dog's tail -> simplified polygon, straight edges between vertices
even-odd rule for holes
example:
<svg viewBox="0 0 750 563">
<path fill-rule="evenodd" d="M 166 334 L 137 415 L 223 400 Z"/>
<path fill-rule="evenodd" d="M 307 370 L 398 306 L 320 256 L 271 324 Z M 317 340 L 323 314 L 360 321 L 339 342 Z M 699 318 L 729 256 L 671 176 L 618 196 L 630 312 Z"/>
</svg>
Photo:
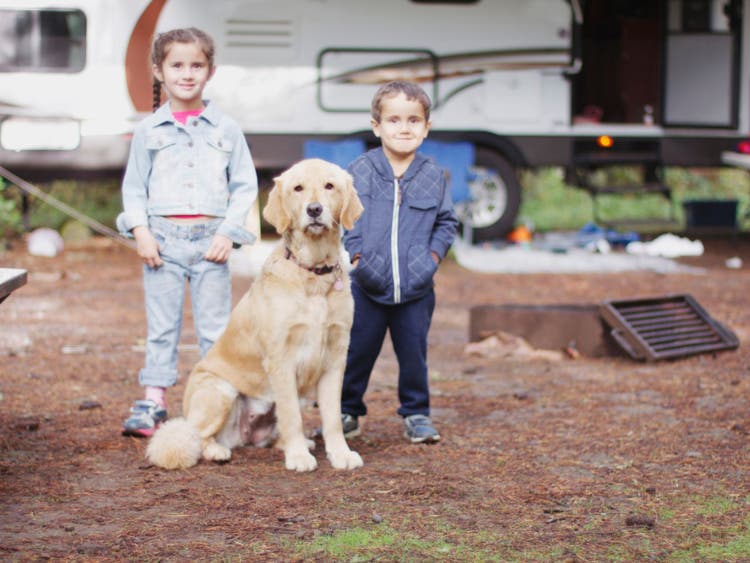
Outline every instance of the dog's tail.
<svg viewBox="0 0 750 563">
<path fill-rule="evenodd" d="M 197 464 L 202 452 L 200 436 L 196 427 L 183 417 L 178 417 L 167 421 L 160 426 L 151 438 L 146 450 L 146 457 L 154 465 L 167 469 L 184 469 Z"/>
</svg>

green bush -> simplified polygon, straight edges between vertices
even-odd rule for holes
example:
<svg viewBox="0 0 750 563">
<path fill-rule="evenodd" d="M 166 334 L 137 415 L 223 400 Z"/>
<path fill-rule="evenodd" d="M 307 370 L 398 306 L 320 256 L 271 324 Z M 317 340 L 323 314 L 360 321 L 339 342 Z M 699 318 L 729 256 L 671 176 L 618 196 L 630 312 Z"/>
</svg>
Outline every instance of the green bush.
<svg viewBox="0 0 750 563">
<path fill-rule="evenodd" d="M 111 180 L 89 181 L 59 180 L 39 187 L 52 197 L 63 202 L 81 213 L 107 226 L 114 228 L 116 218 L 122 207 L 119 180 Z M 32 198 L 30 217 L 30 225 L 32 229 L 40 227 L 47 227 L 59 230 L 71 217 L 49 204 Z"/>
<path fill-rule="evenodd" d="M 728 168 L 691 169 L 670 167 L 665 170 L 663 182 L 672 189 L 672 201 L 653 194 L 599 195 L 597 201 L 600 216 L 608 219 L 646 217 L 659 217 L 667 219 L 672 211 L 676 221 L 681 225 L 684 220 L 682 201 L 701 199 L 738 199 L 740 227 L 747 227 L 745 216 L 750 208 L 750 174 L 743 170 Z M 594 220 L 592 196 L 582 189 L 565 184 L 562 168 L 551 167 L 521 173 L 522 203 L 517 224 L 531 223 L 537 231 L 562 230 L 576 230 Z M 594 174 L 592 180 L 600 185 L 614 185 L 631 184 L 640 180 L 639 172 L 636 167 L 614 167 L 608 171 L 600 171 Z"/>
<path fill-rule="evenodd" d="M 522 204 L 519 213 L 519 224 L 530 223 L 536 231 L 546 231 L 559 229 L 568 230 L 575 230 L 592 220 L 593 213 L 591 199 L 585 191 L 566 185 L 563 176 L 562 168 L 545 168 L 534 171 L 527 171 L 521 174 L 522 192 Z"/>
<path fill-rule="evenodd" d="M 12 197 L 11 190 L 0 180 L 0 235 L 3 245 L 6 246 L 8 241 L 16 237 L 22 232 L 23 228 L 22 216 L 18 202 L 16 198 Z"/>
</svg>

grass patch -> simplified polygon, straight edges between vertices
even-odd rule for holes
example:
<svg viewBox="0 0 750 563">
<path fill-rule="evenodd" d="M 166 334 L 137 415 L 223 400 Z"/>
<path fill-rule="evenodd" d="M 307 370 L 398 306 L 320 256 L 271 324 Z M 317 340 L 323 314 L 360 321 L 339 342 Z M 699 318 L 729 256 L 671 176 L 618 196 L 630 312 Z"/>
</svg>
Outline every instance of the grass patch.
<svg viewBox="0 0 750 563">
<path fill-rule="evenodd" d="M 677 550 L 669 555 L 668 561 L 681 562 L 726 561 L 737 562 L 750 560 L 750 523 L 746 520 L 743 529 L 727 534 L 730 537 L 717 541 L 707 541 L 697 542 L 692 548 Z"/>
<path fill-rule="evenodd" d="M 730 498 L 724 497 L 712 497 L 703 501 L 703 503 L 699 504 L 696 510 L 696 513 L 703 516 L 721 516 L 738 508 L 738 503 Z M 696 498 L 696 502 L 700 501 Z"/>
<path fill-rule="evenodd" d="M 302 557 L 306 559 L 357 562 L 383 558 L 388 561 L 395 556 L 401 561 L 464 561 L 468 562 L 501 561 L 494 550 L 484 550 L 471 544 L 472 532 L 467 532 L 468 543 L 448 541 L 444 539 L 436 540 L 425 540 L 410 532 L 397 530 L 385 524 L 379 524 L 369 528 L 357 527 L 335 533 L 329 536 L 319 536 L 308 542 L 294 544 L 290 546 Z"/>
<path fill-rule="evenodd" d="M 750 519 L 746 515 L 749 503 L 747 498 L 737 499 L 720 494 L 706 497 L 697 495 L 677 498 L 668 509 L 662 509 L 660 513 L 671 517 L 670 522 L 673 544 L 680 547 L 671 551 L 665 559 L 676 562 L 727 561 L 750 561 Z"/>
<path fill-rule="evenodd" d="M 410 524 L 404 521 L 399 525 L 378 524 L 371 527 L 360 526 L 308 540 L 286 540 L 284 547 L 287 553 L 292 553 L 304 560 L 357 562 L 378 560 L 406 562 L 437 561 L 459 561 L 469 563 L 491 562 L 516 563 L 559 561 L 581 557 L 595 556 L 602 561 L 632 561 L 641 557 L 649 550 L 649 538 L 638 538 L 639 546 L 633 546 L 623 543 L 615 546 L 602 544 L 589 552 L 590 545 L 581 544 L 576 537 L 558 538 L 542 547 L 529 545 L 527 522 L 519 527 L 518 522 L 500 530 L 475 530 L 457 528 L 454 523 L 432 520 L 424 538 L 410 528 Z M 600 532 L 593 530 L 590 536 L 601 536 Z M 603 525 L 600 521 L 596 527 L 597 531 Z"/>
<path fill-rule="evenodd" d="M 750 557 L 750 530 L 745 530 L 744 533 L 725 544 L 714 544 L 706 546 L 701 546 L 698 550 L 698 555 L 701 560 L 708 561 L 747 561 Z"/>
</svg>

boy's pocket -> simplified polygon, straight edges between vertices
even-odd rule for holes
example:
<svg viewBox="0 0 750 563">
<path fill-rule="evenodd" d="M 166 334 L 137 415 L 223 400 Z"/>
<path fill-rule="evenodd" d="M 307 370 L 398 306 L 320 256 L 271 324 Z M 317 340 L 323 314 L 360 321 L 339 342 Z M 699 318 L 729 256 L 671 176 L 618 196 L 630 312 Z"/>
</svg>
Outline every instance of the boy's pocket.
<svg viewBox="0 0 750 563">
<path fill-rule="evenodd" d="M 431 286 L 433 278 L 438 266 L 433 259 L 428 248 L 422 245 L 410 247 L 408 258 L 408 286 L 418 291 Z"/>
<path fill-rule="evenodd" d="M 392 280 L 384 259 L 378 255 L 362 255 L 359 260 L 356 267 L 351 273 L 361 288 L 370 293 L 376 295 L 386 294 L 392 285 Z"/>
</svg>

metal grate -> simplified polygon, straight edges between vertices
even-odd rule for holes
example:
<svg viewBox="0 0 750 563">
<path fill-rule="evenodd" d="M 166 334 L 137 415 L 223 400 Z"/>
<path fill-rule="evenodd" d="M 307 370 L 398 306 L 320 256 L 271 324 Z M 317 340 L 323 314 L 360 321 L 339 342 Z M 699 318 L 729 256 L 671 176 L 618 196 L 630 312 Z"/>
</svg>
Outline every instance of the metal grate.
<svg viewBox="0 0 750 563">
<path fill-rule="evenodd" d="M 738 348 L 739 341 L 733 332 L 715 320 L 688 294 L 629 300 L 605 301 L 600 306 L 600 313 L 605 322 L 612 327 L 611 334 L 624 350 L 635 359 L 651 361 L 669 359 L 712 351 Z"/>
</svg>

